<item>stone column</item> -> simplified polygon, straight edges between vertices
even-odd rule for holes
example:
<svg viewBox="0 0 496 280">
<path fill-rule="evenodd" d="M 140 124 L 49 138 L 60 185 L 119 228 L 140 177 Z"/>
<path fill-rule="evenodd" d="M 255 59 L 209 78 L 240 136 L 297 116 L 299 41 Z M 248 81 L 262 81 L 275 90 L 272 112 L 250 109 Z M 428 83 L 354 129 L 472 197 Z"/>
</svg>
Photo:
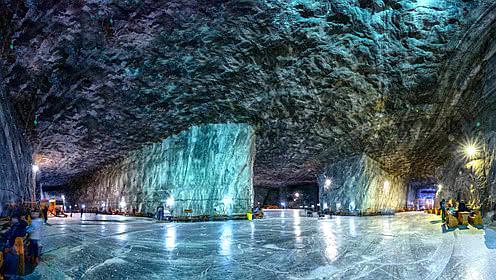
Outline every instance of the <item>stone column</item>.
<svg viewBox="0 0 496 280">
<path fill-rule="evenodd" d="M 251 209 L 253 201 L 253 189 L 252 182 L 255 151 L 255 131 L 247 124 L 211 124 L 202 126 L 194 126 L 189 129 L 167 139 L 160 143 L 153 144 L 131 153 L 115 163 L 105 167 L 79 184 L 73 187 L 76 193 L 76 200 L 89 206 L 98 207 L 102 205 L 114 208 L 125 208 L 130 212 L 134 207 L 139 212 L 154 213 L 158 206 L 169 204 L 175 216 L 184 215 L 184 210 L 192 209 L 192 215 L 211 215 L 215 213 L 225 215 L 242 214 Z"/>
<path fill-rule="evenodd" d="M 340 211 L 354 213 L 372 214 L 384 210 L 396 210 L 406 207 L 406 202 L 407 188 L 403 178 L 390 174 L 382 169 L 378 162 L 365 155 L 361 155 L 348 158 L 338 162 L 330 164 L 326 167 L 323 173 L 319 177 L 320 203 L 323 210 L 327 205 L 332 211 Z"/>
</svg>

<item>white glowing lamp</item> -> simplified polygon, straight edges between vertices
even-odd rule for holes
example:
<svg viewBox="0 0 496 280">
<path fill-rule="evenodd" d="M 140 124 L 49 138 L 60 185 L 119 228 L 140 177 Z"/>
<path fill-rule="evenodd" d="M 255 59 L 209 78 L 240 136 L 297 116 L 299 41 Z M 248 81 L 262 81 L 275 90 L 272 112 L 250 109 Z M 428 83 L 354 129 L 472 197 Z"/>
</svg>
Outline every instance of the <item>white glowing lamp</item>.
<svg viewBox="0 0 496 280">
<path fill-rule="evenodd" d="M 35 173 L 37 173 L 40 169 L 38 165 L 34 164 L 33 166 L 32 164 L 32 171 Z"/>
<path fill-rule="evenodd" d="M 300 196 L 301 195 L 297 192 L 294 194 L 296 198 L 299 198 Z"/>
<path fill-rule="evenodd" d="M 232 198 L 228 196 L 227 196 L 223 198 L 223 201 L 224 205 L 228 206 L 229 205 L 232 203 Z"/>
<path fill-rule="evenodd" d="M 471 159 L 475 157 L 478 153 L 479 152 L 477 147 L 473 144 L 468 144 L 470 145 L 465 146 L 464 151 L 467 158 Z"/>
<path fill-rule="evenodd" d="M 331 185 L 332 183 L 332 180 L 329 178 L 328 177 L 325 181 L 324 186 L 327 190 Z"/>
<path fill-rule="evenodd" d="M 166 201 L 166 205 L 170 207 L 173 207 L 175 202 L 175 200 L 173 196 L 169 197 Z"/>
<path fill-rule="evenodd" d="M 120 208 L 125 208 L 126 207 L 126 203 L 124 198 L 123 196 L 119 204 Z"/>
<path fill-rule="evenodd" d="M 384 184 L 384 190 L 385 192 L 389 191 L 390 187 L 390 182 L 389 181 L 385 181 Z"/>
</svg>

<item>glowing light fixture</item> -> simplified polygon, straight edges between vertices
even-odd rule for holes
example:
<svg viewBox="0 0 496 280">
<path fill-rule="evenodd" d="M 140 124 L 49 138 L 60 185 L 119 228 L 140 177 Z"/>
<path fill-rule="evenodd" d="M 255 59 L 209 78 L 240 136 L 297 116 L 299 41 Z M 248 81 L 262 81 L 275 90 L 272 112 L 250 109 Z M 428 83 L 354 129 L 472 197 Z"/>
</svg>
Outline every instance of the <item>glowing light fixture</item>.
<svg viewBox="0 0 496 280">
<path fill-rule="evenodd" d="M 229 205 L 232 203 L 232 198 L 228 196 L 227 196 L 223 198 L 223 201 L 224 205 L 228 206 Z"/>
<path fill-rule="evenodd" d="M 38 165 L 34 164 L 33 166 L 32 164 L 32 171 L 35 173 L 37 173 L 40 169 Z"/>
<path fill-rule="evenodd" d="M 170 196 L 166 201 L 166 205 L 170 207 L 173 207 L 175 202 L 175 200 L 173 196 Z"/>
<path fill-rule="evenodd" d="M 122 197 L 120 202 L 119 205 L 121 208 L 125 208 L 126 207 L 126 203 L 124 197 Z"/>
<path fill-rule="evenodd" d="M 81 206 L 83 209 L 87 207 L 86 206 L 85 204 L 81 204 L 83 205 Z M 77 205 L 76 204 L 76 206 L 77 206 Z"/>
<path fill-rule="evenodd" d="M 297 198 L 301 197 L 299 196 L 301 195 L 297 192 L 293 195 Z"/>
<path fill-rule="evenodd" d="M 440 194 L 439 193 L 442 191 L 443 185 L 442 184 L 438 184 L 437 187 L 438 187 L 436 192 L 436 196 Z"/>
<path fill-rule="evenodd" d="M 479 152 L 477 147 L 475 145 L 471 144 L 464 147 L 464 152 L 466 157 L 470 159 L 474 158 L 478 153 Z"/>
<path fill-rule="evenodd" d="M 284 202 L 282 202 L 280 203 L 282 207 L 285 207 L 286 205 L 286 203 Z"/>
<path fill-rule="evenodd" d="M 386 180 L 384 183 L 384 190 L 385 192 L 389 191 L 390 186 L 390 182 Z"/>
<path fill-rule="evenodd" d="M 325 181 L 324 186 L 327 190 L 331 185 L 332 183 L 332 180 L 329 178 L 328 177 Z"/>
</svg>

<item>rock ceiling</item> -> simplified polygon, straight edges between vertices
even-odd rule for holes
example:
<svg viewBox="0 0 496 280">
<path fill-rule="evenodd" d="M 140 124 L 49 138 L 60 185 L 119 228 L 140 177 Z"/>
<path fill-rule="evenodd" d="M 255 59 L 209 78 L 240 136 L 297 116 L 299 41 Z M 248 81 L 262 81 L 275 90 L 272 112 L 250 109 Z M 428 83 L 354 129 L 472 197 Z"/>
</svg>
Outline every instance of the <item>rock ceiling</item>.
<svg viewBox="0 0 496 280">
<path fill-rule="evenodd" d="M 35 157 L 43 171 L 42 182 L 49 185 L 64 184 L 68 179 L 79 176 L 144 145 L 159 141 L 194 124 L 229 122 L 247 122 L 257 128 L 257 151 L 255 167 L 255 185 L 281 185 L 313 181 L 322 164 L 347 156 L 365 152 L 393 172 L 412 176 L 421 175 L 443 159 L 443 148 L 450 134 L 456 134 L 457 109 L 440 110 L 446 103 L 447 94 L 440 89 L 462 40 L 479 16 L 489 9 L 485 1 L 439 0 L 349 0 L 340 1 L 238 0 L 106 1 L 90 0 L 68 1 L 26 1 L 0 0 L 1 62 L 3 81 L 35 148 Z"/>
</svg>

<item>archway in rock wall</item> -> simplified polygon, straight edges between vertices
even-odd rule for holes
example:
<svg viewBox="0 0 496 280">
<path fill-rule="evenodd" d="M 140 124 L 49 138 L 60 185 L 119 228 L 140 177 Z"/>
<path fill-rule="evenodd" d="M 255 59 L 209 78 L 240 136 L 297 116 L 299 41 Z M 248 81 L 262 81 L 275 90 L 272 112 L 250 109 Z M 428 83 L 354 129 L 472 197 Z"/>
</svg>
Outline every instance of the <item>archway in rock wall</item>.
<svg viewBox="0 0 496 280">
<path fill-rule="evenodd" d="M 439 186 L 438 182 L 434 179 L 413 179 L 408 183 L 407 202 L 407 206 L 406 204 L 408 210 L 418 210 L 431 209 L 437 207 L 438 199 L 437 201 Z"/>
</svg>

